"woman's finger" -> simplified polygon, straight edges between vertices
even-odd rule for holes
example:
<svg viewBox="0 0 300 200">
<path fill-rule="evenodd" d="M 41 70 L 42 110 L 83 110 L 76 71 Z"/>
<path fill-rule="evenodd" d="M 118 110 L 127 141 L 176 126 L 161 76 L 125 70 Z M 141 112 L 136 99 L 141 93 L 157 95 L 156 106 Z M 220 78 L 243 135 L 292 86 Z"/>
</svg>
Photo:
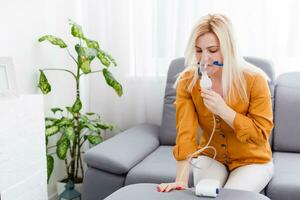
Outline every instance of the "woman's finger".
<svg viewBox="0 0 300 200">
<path fill-rule="evenodd" d="M 215 100 L 205 100 L 207 105 L 211 108 L 214 108 L 216 104 L 214 101 Z"/>
<path fill-rule="evenodd" d="M 211 111 L 212 111 L 216 110 L 214 108 L 214 103 L 209 101 L 204 101 L 204 105 Z"/>
<path fill-rule="evenodd" d="M 211 110 L 211 106 L 205 101 L 204 100 L 204 105 L 210 110 Z"/>
<path fill-rule="evenodd" d="M 169 185 L 165 188 L 164 192 L 168 192 L 172 189 L 171 185 Z"/>
<path fill-rule="evenodd" d="M 207 96 L 203 97 L 203 101 L 212 104 L 210 105 L 214 105 L 218 102 L 217 101 L 215 98 L 211 97 L 205 97 Z"/>
<path fill-rule="evenodd" d="M 203 98 L 212 100 L 216 98 L 215 97 L 207 94 L 202 93 L 204 94 L 201 94 L 201 95 Z"/>
<path fill-rule="evenodd" d="M 163 183 L 161 183 L 161 184 L 157 186 L 158 192 L 160 192 L 165 188 L 165 184 Z"/>
<path fill-rule="evenodd" d="M 212 90 L 203 89 L 205 90 L 201 90 L 201 92 L 208 95 L 213 96 L 215 95 L 215 92 Z"/>
<path fill-rule="evenodd" d="M 161 192 L 164 192 L 165 190 L 168 186 L 168 184 L 164 184 L 161 190 Z"/>
</svg>

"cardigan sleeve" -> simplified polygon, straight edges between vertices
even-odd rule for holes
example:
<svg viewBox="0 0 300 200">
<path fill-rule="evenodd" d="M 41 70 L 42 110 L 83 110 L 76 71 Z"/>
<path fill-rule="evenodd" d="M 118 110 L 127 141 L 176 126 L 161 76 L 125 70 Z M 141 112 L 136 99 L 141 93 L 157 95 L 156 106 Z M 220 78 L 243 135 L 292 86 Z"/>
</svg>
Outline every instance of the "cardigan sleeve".
<svg viewBox="0 0 300 200">
<path fill-rule="evenodd" d="M 176 139 L 176 143 L 173 149 L 173 154 L 176 160 L 180 161 L 181 160 L 185 160 L 189 154 L 193 153 L 197 150 L 198 142 L 197 138 L 198 134 L 198 119 L 195 106 L 190 93 L 186 90 L 190 82 L 186 79 L 180 79 L 176 91 L 176 99 L 174 103 L 176 108 L 176 130 L 177 134 Z"/>
<path fill-rule="evenodd" d="M 271 96 L 267 80 L 261 75 L 256 75 L 251 88 L 248 112 L 244 115 L 245 114 L 236 113 L 233 124 L 236 136 L 241 142 L 256 143 L 254 144 L 262 145 L 266 143 L 269 139 L 269 137 L 273 128 L 273 117 Z"/>
</svg>

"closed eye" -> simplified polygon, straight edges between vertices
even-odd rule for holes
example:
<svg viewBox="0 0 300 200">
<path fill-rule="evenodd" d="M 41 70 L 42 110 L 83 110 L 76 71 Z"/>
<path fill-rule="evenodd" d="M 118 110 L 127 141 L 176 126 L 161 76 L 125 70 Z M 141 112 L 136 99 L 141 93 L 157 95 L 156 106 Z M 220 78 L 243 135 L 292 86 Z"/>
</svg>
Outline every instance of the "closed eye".
<svg viewBox="0 0 300 200">
<path fill-rule="evenodd" d="M 218 46 L 211 46 L 206 49 L 211 53 L 214 53 L 218 52 L 219 48 Z M 202 53 L 202 49 L 200 47 L 196 46 L 195 46 L 197 54 L 198 53 Z"/>
<path fill-rule="evenodd" d="M 210 53 L 215 53 L 219 50 L 210 50 Z"/>
</svg>

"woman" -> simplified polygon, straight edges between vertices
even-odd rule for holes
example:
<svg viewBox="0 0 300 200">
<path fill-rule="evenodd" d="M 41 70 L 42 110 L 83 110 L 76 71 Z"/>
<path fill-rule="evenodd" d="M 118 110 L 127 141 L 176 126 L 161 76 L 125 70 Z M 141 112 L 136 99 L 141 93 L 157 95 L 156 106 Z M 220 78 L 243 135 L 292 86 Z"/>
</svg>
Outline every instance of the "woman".
<svg viewBox="0 0 300 200">
<path fill-rule="evenodd" d="M 193 30 L 187 46 L 185 56 L 186 68 L 179 76 L 175 84 L 177 93 L 175 102 L 176 110 L 176 127 L 177 133 L 176 144 L 172 152 L 177 162 L 177 173 L 175 182 L 158 184 L 158 192 L 168 192 L 174 189 L 182 189 L 187 188 L 190 168 L 188 159 L 191 154 L 204 147 L 208 142 L 213 130 L 215 119 L 215 131 L 209 144 L 212 148 L 206 149 L 198 155 L 192 157 L 198 159 L 198 168 L 194 168 L 194 186 L 203 178 L 219 180 L 224 188 L 236 189 L 259 192 L 266 186 L 273 176 L 274 170 L 270 145 L 268 140 L 273 127 L 273 118 L 271 98 L 267 80 L 269 80 L 267 76 L 263 71 L 247 62 L 239 56 L 233 35 L 231 22 L 223 14 L 210 14 L 203 17 Z M 198 73 L 198 61 L 207 66 L 206 71 L 212 82 L 212 89 L 201 88 L 201 73 Z M 199 125 L 201 129 L 200 145 L 197 139 Z M 223 67 L 215 65 L 215 61 L 222 63 Z M 215 153 L 216 149 L 216 156 L 214 160 Z"/>
</svg>

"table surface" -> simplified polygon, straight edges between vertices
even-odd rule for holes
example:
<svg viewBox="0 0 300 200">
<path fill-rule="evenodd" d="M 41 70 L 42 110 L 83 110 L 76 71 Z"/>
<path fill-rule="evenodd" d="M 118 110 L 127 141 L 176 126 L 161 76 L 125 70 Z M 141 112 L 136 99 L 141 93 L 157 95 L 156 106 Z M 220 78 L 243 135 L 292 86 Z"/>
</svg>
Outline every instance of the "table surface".
<svg viewBox="0 0 300 200">
<path fill-rule="evenodd" d="M 141 199 L 146 200 L 168 200 L 172 199 L 173 200 L 193 200 L 197 199 L 204 200 L 213 200 L 211 199 L 221 200 L 219 199 L 226 200 L 269 200 L 269 198 L 261 194 L 245 191 L 240 190 L 224 189 L 222 188 L 219 195 L 215 198 L 209 197 L 200 197 L 196 196 L 194 191 L 188 190 L 174 190 L 170 192 L 157 192 L 157 184 L 149 183 L 140 183 L 138 184 L 134 184 L 126 186 L 120 189 L 108 196 L 105 200 L 117 200 L 128 199 L 133 200 L 137 199 L 137 200 Z"/>
</svg>

